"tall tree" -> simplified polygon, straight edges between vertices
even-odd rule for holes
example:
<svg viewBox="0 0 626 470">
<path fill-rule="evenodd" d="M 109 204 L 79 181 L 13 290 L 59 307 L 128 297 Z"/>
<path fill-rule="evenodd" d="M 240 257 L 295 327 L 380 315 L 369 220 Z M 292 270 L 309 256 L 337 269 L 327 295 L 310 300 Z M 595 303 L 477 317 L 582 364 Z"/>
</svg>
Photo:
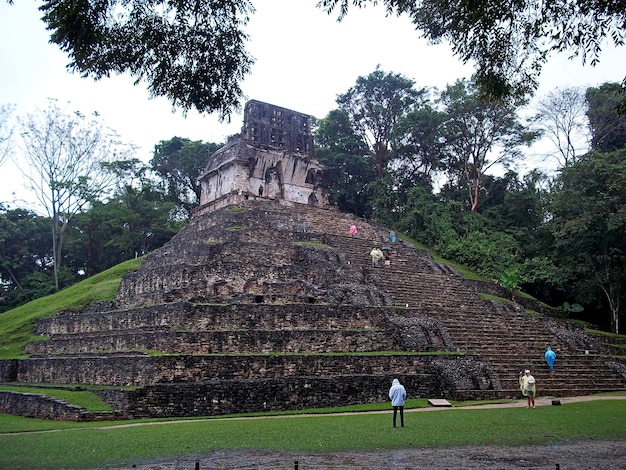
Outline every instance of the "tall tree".
<svg viewBox="0 0 626 470">
<path fill-rule="evenodd" d="M 13 128 L 10 123 L 10 118 L 14 108 L 12 105 L 4 104 L 6 105 L 0 105 L 0 166 L 4 162 L 9 154 L 11 147 L 11 141 L 13 130 Z"/>
<path fill-rule="evenodd" d="M 348 114 L 352 126 L 355 131 L 367 144 L 372 155 L 376 172 L 378 179 L 383 178 L 388 160 L 393 130 L 398 121 L 414 109 L 417 105 L 422 103 L 426 90 L 414 90 L 414 82 L 400 74 L 386 73 L 378 68 L 366 77 L 358 77 L 356 84 L 345 93 L 337 96 L 338 107 Z"/>
<path fill-rule="evenodd" d="M 102 123 L 96 119 L 89 120 L 79 112 L 69 114 L 58 106 L 55 100 L 50 100 L 46 109 L 40 110 L 35 114 L 29 114 L 24 120 L 20 120 L 24 147 L 23 158 L 18 163 L 34 195 L 47 212 L 51 222 L 52 244 L 55 286 L 59 289 L 59 270 L 62 264 L 62 251 L 65 231 L 72 218 L 92 201 L 103 195 L 112 183 L 112 177 L 110 172 L 103 171 L 103 164 L 117 158 L 123 158 L 128 150 L 118 143 L 114 135 L 109 134 Z"/>
<path fill-rule="evenodd" d="M 621 323 L 626 291 L 626 203 L 626 149 L 609 153 L 590 152 L 573 165 L 562 169 L 558 178 L 558 185 L 552 196 L 554 200 L 552 208 L 553 215 L 550 221 L 561 267 L 568 272 L 579 297 L 586 296 L 588 301 L 594 302 L 593 292 L 598 290 L 602 292 L 610 313 L 610 321 L 613 331 L 617 333 L 622 332 Z"/>
<path fill-rule="evenodd" d="M 624 148 L 626 144 L 626 87 L 617 83 L 605 83 L 600 86 L 588 88 L 586 93 L 586 97 L 588 104 L 588 114 L 592 135 L 592 149 L 601 152 L 610 152 Z"/>
<path fill-rule="evenodd" d="M 201 193 L 201 186 L 198 180 L 207 164 L 210 155 L 220 148 L 220 144 L 189 140 L 185 138 L 175 137 L 169 140 L 161 142 L 155 146 L 153 157 L 150 162 L 152 169 L 161 180 L 166 194 L 170 201 L 174 203 L 184 212 L 187 217 L 191 216 L 192 208 L 199 204 Z"/>
<path fill-rule="evenodd" d="M 525 95 L 536 89 L 541 68 L 551 53 L 564 51 L 581 56 L 583 63 L 594 65 L 598 62 L 604 40 L 609 39 L 617 46 L 623 46 L 626 34 L 626 10 L 622 0 L 565 0 L 543 1 L 538 0 L 497 2 L 486 0 L 471 1 L 459 0 L 446 1 L 434 0 L 382 0 L 389 14 L 408 15 L 422 35 L 433 43 L 445 41 L 450 44 L 455 55 L 465 62 L 476 63 L 476 81 L 480 89 L 491 96 Z M 338 7 L 340 20 L 347 14 L 351 2 L 356 7 L 362 8 L 368 4 L 378 4 L 379 0 L 320 0 L 317 5 L 330 13 Z"/>
<path fill-rule="evenodd" d="M 404 188 L 421 185 L 432 190 L 433 182 L 433 175 L 441 166 L 444 159 L 445 145 L 445 139 L 442 133 L 442 125 L 445 120 L 445 114 L 436 110 L 429 105 L 426 105 L 409 113 L 398 122 L 393 131 L 393 171 L 396 176 L 395 180 Z"/>
<path fill-rule="evenodd" d="M 515 105 L 509 102 L 485 100 L 471 82 L 460 80 L 448 87 L 441 94 L 440 99 L 447 117 L 443 124 L 448 160 L 448 171 L 451 179 L 466 187 L 472 214 L 477 211 L 479 204 L 482 178 L 485 173 L 496 164 L 508 165 L 521 156 L 518 147 L 523 143 L 532 140 L 532 135 L 528 133 L 519 121 Z"/>
<path fill-rule="evenodd" d="M 376 177 L 371 156 L 365 143 L 360 136 L 355 133 L 350 123 L 349 116 L 345 111 L 338 109 L 332 111 L 324 118 L 317 121 L 317 126 L 314 132 L 317 157 L 324 166 L 323 183 L 329 194 L 330 201 L 338 206 L 341 210 L 353 213 L 361 217 L 367 217 L 371 215 L 370 196 L 371 198 L 370 184 Z"/>
<path fill-rule="evenodd" d="M 580 153 L 586 152 L 589 148 L 588 120 L 586 116 L 587 104 L 583 91 L 573 87 L 551 91 L 545 96 L 541 98 L 537 106 L 537 114 L 534 119 L 543 135 L 549 139 L 557 150 L 555 157 L 560 167 L 568 166 L 574 163 Z"/>
</svg>

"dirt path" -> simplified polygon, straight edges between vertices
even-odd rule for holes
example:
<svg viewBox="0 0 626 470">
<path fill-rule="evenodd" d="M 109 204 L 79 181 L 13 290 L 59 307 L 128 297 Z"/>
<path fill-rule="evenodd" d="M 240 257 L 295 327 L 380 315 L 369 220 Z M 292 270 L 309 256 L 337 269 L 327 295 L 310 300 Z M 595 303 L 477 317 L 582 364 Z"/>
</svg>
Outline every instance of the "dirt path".
<svg viewBox="0 0 626 470">
<path fill-rule="evenodd" d="M 184 469 L 215 470 L 324 470 L 391 469 L 395 470 L 424 469 L 440 470 L 447 469 L 559 469 L 563 470 L 578 469 L 626 470 L 626 443 L 622 441 L 602 441 L 589 440 L 559 444 L 511 447 L 485 446 L 387 450 L 367 452 L 314 453 L 256 450 L 216 451 L 190 455 L 175 459 L 164 459 L 140 462 L 115 469 L 152 470 L 180 470 Z M 452 409 L 526 407 L 526 402 L 521 400 L 502 404 L 493 404 L 470 407 L 441 408 L 436 407 L 407 410 L 406 413 L 443 411 Z M 626 396 L 593 396 L 589 397 L 569 397 L 560 399 L 562 404 L 596 400 L 625 400 Z M 552 406 L 551 398 L 537 398 L 536 407 Z M 235 419 L 259 419 L 255 418 L 230 418 Z M 161 423 L 143 423 L 148 425 Z"/>
</svg>

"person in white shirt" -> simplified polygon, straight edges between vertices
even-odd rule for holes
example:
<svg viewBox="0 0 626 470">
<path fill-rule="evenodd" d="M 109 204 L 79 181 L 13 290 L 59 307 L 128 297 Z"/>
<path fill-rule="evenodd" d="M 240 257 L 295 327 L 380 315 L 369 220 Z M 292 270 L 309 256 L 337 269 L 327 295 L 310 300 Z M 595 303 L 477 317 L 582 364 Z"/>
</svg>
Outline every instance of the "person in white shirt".
<svg viewBox="0 0 626 470">
<path fill-rule="evenodd" d="M 398 411 L 400 412 L 401 427 L 404 427 L 404 413 L 403 415 L 405 401 L 406 397 L 406 391 L 403 385 L 401 385 L 398 379 L 393 379 L 391 387 L 389 391 L 389 398 L 391 399 L 391 403 L 393 407 L 393 427 L 396 428 L 396 419 Z"/>
</svg>

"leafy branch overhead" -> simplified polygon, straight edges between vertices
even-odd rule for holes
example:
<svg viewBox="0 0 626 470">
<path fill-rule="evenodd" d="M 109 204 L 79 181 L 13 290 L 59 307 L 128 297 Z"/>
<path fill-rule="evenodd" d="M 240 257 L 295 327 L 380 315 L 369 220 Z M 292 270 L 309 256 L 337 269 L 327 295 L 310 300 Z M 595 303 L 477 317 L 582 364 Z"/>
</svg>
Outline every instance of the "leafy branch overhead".
<svg viewBox="0 0 626 470">
<path fill-rule="evenodd" d="M 254 61 L 244 48 L 248 36 L 242 31 L 254 9 L 248 0 L 224 1 L 187 1 L 173 2 L 161 0 L 115 0 L 103 2 L 95 0 L 47 0 L 40 8 L 44 14 L 43 19 L 51 33 L 51 41 L 59 46 L 70 57 L 69 70 L 96 79 L 129 72 L 138 82 L 145 81 L 152 96 L 163 96 L 170 100 L 172 104 L 186 111 L 193 108 L 200 112 L 218 112 L 221 118 L 225 118 L 239 108 L 242 93 L 240 83 L 249 71 Z"/>
<path fill-rule="evenodd" d="M 463 0 L 442 1 L 438 0 L 382 0 L 388 14 L 408 15 L 423 37 L 436 44 L 444 41 L 450 44 L 455 55 L 464 62 L 474 62 L 476 67 L 475 80 L 481 90 L 491 97 L 524 96 L 536 90 L 541 69 L 551 52 L 564 52 L 581 57 L 583 64 L 595 65 L 599 60 L 603 44 L 610 42 L 617 46 L 623 46 L 626 38 L 626 11 L 623 0 L 605 0 L 591 1 L 585 0 L 525 1 L 497 2 L 490 0 L 467 1 Z M 339 21 L 347 15 L 351 4 L 357 8 L 378 4 L 378 0 L 320 0 L 317 5 L 329 13 L 337 11 Z"/>
<path fill-rule="evenodd" d="M 194 108 L 201 113 L 218 113 L 223 120 L 239 109 L 242 96 L 241 83 L 255 62 L 245 47 L 249 38 L 244 30 L 255 10 L 251 0 L 170 1 L 166 0 L 45 0 L 40 8 L 44 21 L 51 32 L 51 41 L 69 56 L 69 70 L 97 80 L 115 74 L 128 73 L 136 79 L 135 84 L 145 81 L 152 96 L 162 96 L 184 111 Z M 482 93 L 495 98 L 525 97 L 536 90 L 542 66 L 552 52 L 566 52 L 593 66 L 599 61 L 602 49 L 606 44 L 623 45 L 626 38 L 626 11 L 623 0 L 599 0 L 513 1 L 509 2 L 450 0 L 318 0 L 317 7 L 330 14 L 337 11 L 340 20 L 348 14 L 349 7 L 362 8 L 368 5 L 384 4 L 389 15 L 407 15 L 421 35 L 434 44 L 446 41 L 460 60 L 475 64 L 476 73 L 473 79 Z"/>
</svg>

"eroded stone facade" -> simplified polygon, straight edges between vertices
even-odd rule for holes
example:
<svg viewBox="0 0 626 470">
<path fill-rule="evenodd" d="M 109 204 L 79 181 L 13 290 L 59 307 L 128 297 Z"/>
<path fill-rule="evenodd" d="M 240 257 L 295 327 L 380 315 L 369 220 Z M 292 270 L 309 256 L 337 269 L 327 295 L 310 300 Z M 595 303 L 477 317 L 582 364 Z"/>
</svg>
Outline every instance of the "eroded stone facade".
<svg viewBox="0 0 626 470">
<path fill-rule="evenodd" d="M 322 166 L 315 157 L 311 128 L 313 118 L 308 115 L 259 101 L 253 100 L 246 104 L 244 112 L 244 121 L 241 133 L 230 138 L 228 143 L 212 155 L 200 180 L 202 188 L 200 206 L 196 213 L 204 213 L 218 208 L 230 203 L 237 203 L 243 198 L 261 198 L 324 207 L 329 205 L 327 193 L 321 186 Z"/>
</svg>

